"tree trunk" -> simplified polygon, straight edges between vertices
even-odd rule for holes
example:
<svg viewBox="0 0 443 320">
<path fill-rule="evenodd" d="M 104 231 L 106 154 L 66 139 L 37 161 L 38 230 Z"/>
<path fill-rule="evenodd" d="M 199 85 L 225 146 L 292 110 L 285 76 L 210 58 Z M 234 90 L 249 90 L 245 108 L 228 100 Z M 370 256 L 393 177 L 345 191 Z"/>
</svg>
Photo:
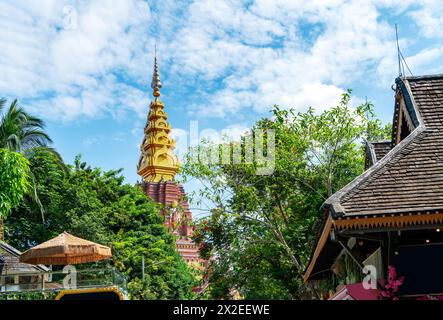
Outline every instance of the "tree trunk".
<svg viewBox="0 0 443 320">
<path fill-rule="evenodd" d="M 4 222 L 3 217 L 0 216 L 0 241 L 4 241 Z"/>
<path fill-rule="evenodd" d="M 271 226 L 271 229 L 277 239 L 283 246 L 290 257 L 292 261 L 300 275 L 300 276 L 303 280 L 303 275 L 304 271 L 301 265 L 289 246 L 277 225 L 275 229 L 274 230 Z M 312 282 L 309 282 L 305 283 L 305 298 L 311 300 L 312 298 L 321 299 L 321 295 L 318 291 L 314 284 Z"/>
</svg>

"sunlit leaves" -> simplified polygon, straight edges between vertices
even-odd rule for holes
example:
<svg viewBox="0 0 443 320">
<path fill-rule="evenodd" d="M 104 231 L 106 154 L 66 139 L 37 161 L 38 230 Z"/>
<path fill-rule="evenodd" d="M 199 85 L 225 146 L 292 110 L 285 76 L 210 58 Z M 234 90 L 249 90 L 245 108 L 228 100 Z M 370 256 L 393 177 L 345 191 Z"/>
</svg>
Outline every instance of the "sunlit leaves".
<svg viewBox="0 0 443 320">
<path fill-rule="evenodd" d="M 29 163 L 21 154 L 13 152 L 0 148 L 0 218 L 5 219 L 8 215 L 13 207 L 17 206 L 22 201 L 23 197 L 30 188 L 30 180 L 29 173 L 30 175 Z"/>
<path fill-rule="evenodd" d="M 126 184 L 120 170 L 104 171 L 98 168 L 93 168 L 77 157 L 73 165 L 68 165 L 66 172 L 59 166 L 54 155 L 38 150 L 30 159 L 34 170 L 38 190 L 46 210 L 45 225 L 41 221 L 38 208 L 30 201 L 22 201 L 21 205 L 13 211 L 6 221 L 6 233 L 8 242 L 22 250 L 43 242 L 65 231 L 89 240 L 111 246 L 113 254 L 113 265 L 126 275 L 129 285 L 131 297 L 135 299 L 187 299 L 193 297 L 192 288 L 195 284 L 194 277 L 175 249 L 175 240 L 164 225 L 164 221 L 157 207 L 142 191 L 140 187 Z M 144 256 L 145 262 L 145 278 L 142 282 L 142 262 Z"/>
<path fill-rule="evenodd" d="M 350 106 L 351 96 L 349 91 L 343 95 L 339 104 L 319 114 L 311 108 L 301 114 L 292 109 L 286 109 L 275 106 L 272 111 L 272 119 L 260 119 L 251 130 L 273 130 L 275 134 L 275 171 L 270 175 L 258 175 L 255 163 L 226 164 L 204 163 L 195 160 L 191 153 L 183 168 L 183 174 L 188 179 L 199 179 L 203 186 L 198 197 L 211 201 L 214 208 L 208 220 L 206 233 L 200 224 L 198 242 L 204 245 L 205 253 L 210 247 L 215 258 L 211 278 L 214 298 L 229 297 L 231 289 L 235 289 L 247 298 L 299 298 L 306 294 L 302 277 L 314 243 L 313 225 L 319 220 L 321 204 L 332 194 L 364 171 L 364 154 L 361 146 L 365 138 L 386 138 L 387 127 L 383 127 L 380 121 L 374 117 L 372 104 L 368 103 L 355 108 Z M 199 147 L 209 148 L 210 142 L 204 141 Z"/>
</svg>

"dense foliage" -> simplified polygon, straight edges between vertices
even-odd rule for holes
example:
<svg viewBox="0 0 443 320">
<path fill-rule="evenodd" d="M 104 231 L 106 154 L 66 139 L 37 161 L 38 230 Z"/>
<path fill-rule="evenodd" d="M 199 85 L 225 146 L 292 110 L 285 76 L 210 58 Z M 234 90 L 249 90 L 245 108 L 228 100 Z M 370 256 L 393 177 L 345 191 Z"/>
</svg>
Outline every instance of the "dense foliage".
<svg viewBox="0 0 443 320">
<path fill-rule="evenodd" d="M 364 168 L 364 153 L 361 146 L 364 138 L 372 140 L 389 136 L 391 128 L 382 126 L 379 120 L 373 118 L 373 107 L 370 103 L 354 108 L 349 107 L 350 96 L 349 92 L 344 94 L 339 105 L 317 115 L 312 108 L 303 113 L 274 107 L 272 120 L 264 119 L 258 121 L 251 133 L 242 138 L 242 144 L 258 135 L 259 130 L 272 130 L 263 134 L 266 142 L 265 153 L 273 153 L 271 137 L 275 136 L 275 157 L 271 174 L 260 173 L 263 163 L 258 161 L 246 161 L 246 148 L 241 149 L 243 160 L 241 164 L 221 162 L 202 161 L 204 152 L 208 150 L 222 150 L 226 145 L 215 146 L 206 140 L 190 152 L 185 162 L 184 177 L 200 180 L 204 187 L 196 196 L 213 201 L 212 215 L 196 228 L 195 240 L 201 244 L 202 254 L 214 256 L 211 272 L 211 290 L 213 298 L 231 298 L 234 293 L 248 299 L 292 299 L 316 297 L 316 288 L 306 287 L 301 279 L 310 256 L 314 240 L 314 225 L 319 219 L 321 205 L 329 196 L 363 172 Z M 235 151 L 231 151 L 232 160 Z M 223 158 L 216 156 L 217 161 Z"/>
<path fill-rule="evenodd" d="M 30 158 L 30 164 L 33 169 L 37 190 L 45 210 L 45 221 L 42 223 L 37 204 L 29 199 L 23 203 L 10 214 L 5 225 L 7 242 L 22 250 L 47 240 L 65 231 L 86 239 L 111 246 L 113 251 L 113 265 L 128 276 L 130 293 L 134 299 L 183 299 L 192 298 L 193 277 L 187 266 L 175 251 L 175 241 L 163 224 L 163 219 L 154 203 L 149 200 L 138 187 L 125 184 L 120 170 L 103 171 L 97 168 L 91 168 L 77 156 L 74 165 L 61 166 L 56 156 L 41 150 L 36 150 Z M 142 282 L 142 256 L 145 257 L 145 278 Z"/>
<path fill-rule="evenodd" d="M 33 300 L 31 301 L 40 300 L 54 300 L 57 295 L 57 291 L 55 291 L 33 292 L 29 291 L 31 292 L 22 292 L 4 293 L 0 293 L 0 301 L 7 300 Z"/>
<path fill-rule="evenodd" d="M 45 133 L 44 128 L 45 126 L 42 120 L 28 113 L 18 105 L 18 101 L 14 100 L 9 107 L 4 113 L 0 121 L 0 147 L 13 151 L 20 152 L 24 152 L 40 146 L 45 146 L 49 143 L 52 142 L 49 136 Z M 6 99 L 0 99 L 0 112 L 1 114 L 6 104 Z"/>
<path fill-rule="evenodd" d="M 292 299 L 318 297 L 316 287 L 307 287 L 301 280 L 315 242 L 315 228 L 321 222 L 319 209 L 324 200 L 364 171 L 363 140 L 386 139 L 390 134 L 390 128 L 374 118 L 373 107 L 370 103 L 354 108 L 349 107 L 350 93 L 346 93 L 338 106 L 317 114 L 311 109 L 303 113 L 274 106 L 272 119 L 260 119 L 249 134 L 243 136 L 241 142 L 216 145 L 206 141 L 190 152 L 183 168 L 183 179 L 196 178 L 204 182 L 198 197 L 213 201 L 211 215 L 195 226 L 195 241 L 199 244 L 202 256 L 211 260 L 209 292 L 213 298 Z M 186 299 L 195 298 L 192 291 L 197 278 L 176 252 L 174 238 L 163 224 L 164 220 L 157 207 L 138 187 L 125 184 L 120 170 L 103 171 L 89 166 L 77 157 L 73 165 L 66 166 L 56 152 L 47 146 L 51 141 L 44 131 L 42 121 L 28 114 L 14 101 L 2 118 L 0 124 L 0 223 L 6 216 L 5 225 L 6 240 L 12 245 L 23 250 L 54 237 L 64 231 L 86 239 L 111 246 L 113 251 L 112 265 L 127 275 L 130 294 L 133 299 Z M 245 147 L 245 143 L 262 135 L 265 141 L 263 159 L 248 157 L 259 152 L 259 145 L 254 145 L 250 155 Z M 217 153 L 208 157 L 207 150 L 217 151 L 228 150 L 228 161 Z M 233 161 L 235 157 L 234 146 L 239 150 L 240 163 Z M 0 113 L 6 102 L 0 99 Z M 146 264 L 142 273 L 142 259 Z"/>
<path fill-rule="evenodd" d="M 5 219 L 10 212 L 12 208 L 18 205 L 28 190 L 30 185 L 29 180 L 29 163 L 21 154 L 13 152 L 0 148 L 0 219 Z"/>
<path fill-rule="evenodd" d="M 37 150 L 53 154 L 59 163 L 64 164 L 59 154 L 48 145 L 52 143 L 51 139 L 45 131 L 45 124 L 43 120 L 30 114 L 20 107 L 17 100 L 14 100 L 9 107 L 5 110 L 7 100 L 2 98 L 0 101 L 0 113 L 2 116 L 0 119 L 0 147 L 13 152 L 21 153 L 25 158 L 29 158 Z M 31 187 L 27 189 L 32 200 L 38 205 L 42 220 L 44 220 L 44 208 L 40 201 L 38 192 L 35 187 L 33 172 L 33 168 L 31 167 L 28 173 Z"/>
</svg>

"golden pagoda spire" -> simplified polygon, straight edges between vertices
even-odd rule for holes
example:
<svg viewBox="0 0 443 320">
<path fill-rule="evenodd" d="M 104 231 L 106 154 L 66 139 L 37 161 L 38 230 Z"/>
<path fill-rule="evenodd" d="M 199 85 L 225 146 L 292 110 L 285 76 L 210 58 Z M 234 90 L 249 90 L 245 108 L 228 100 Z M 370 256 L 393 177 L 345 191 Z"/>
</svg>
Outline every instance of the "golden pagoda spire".
<svg viewBox="0 0 443 320">
<path fill-rule="evenodd" d="M 143 141 L 141 145 L 141 154 L 138 166 L 138 174 L 142 177 L 145 182 L 152 182 L 169 181 L 173 180 L 179 168 L 179 161 L 174 152 L 175 146 L 175 141 L 169 135 L 171 131 L 171 127 L 167 122 L 168 117 L 164 109 L 164 105 L 159 99 L 162 86 L 160 78 L 157 60 L 157 55 L 155 52 L 154 65 L 154 69 L 151 87 L 153 90 L 154 101 L 151 102 L 147 123 L 144 132 L 145 132 Z"/>
<path fill-rule="evenodd" d="M 158 98 L 160 95 L 160 90 L 162 87 L 162 86 L 159 73 L 157 59 L 157 49 L 155 45 L 154 69 L 153 78 L 152 77 L 151 87 L 154 91 L 153 94 L 155 98 Z"/>
</svg>

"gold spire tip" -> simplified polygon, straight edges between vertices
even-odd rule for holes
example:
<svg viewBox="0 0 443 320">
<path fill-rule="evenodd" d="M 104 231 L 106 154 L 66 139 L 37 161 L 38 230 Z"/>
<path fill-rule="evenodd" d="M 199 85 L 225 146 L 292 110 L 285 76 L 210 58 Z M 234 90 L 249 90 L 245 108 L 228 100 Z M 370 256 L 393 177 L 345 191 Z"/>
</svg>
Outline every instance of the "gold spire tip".
<svg viewBox="0 0 443 320">
<path fill-rule="evenodd" d="M 155 45 L 154 69 L 153 76 L 151 84 L 151 87 L 154 91 L 154 95 L 155 97 L 159 97 L 160 95 L 160 89 L 162 88 L 162 84 L 160 78 L 158 66 L 157 57 L 157 49 Z"/>
</svg>

